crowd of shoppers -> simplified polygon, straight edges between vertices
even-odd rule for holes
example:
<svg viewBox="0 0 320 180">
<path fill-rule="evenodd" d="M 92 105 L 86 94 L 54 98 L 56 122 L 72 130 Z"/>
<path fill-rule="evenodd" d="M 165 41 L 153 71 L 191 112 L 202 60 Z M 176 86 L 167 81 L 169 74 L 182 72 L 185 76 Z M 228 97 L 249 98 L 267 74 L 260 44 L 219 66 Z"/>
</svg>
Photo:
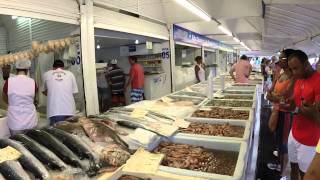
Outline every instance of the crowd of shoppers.
<svg viewBox="0 0 320 180">
<path fill-rule="evenodd" d="M 280 171 L 282 178 L 285 178 L 287 163 L 290 162 L 291 171 L 290 176 L 290 180 L 306 179 L 308 180 L 319 179 L 320 173 L 319 163 L 320 159 L 319 150 L 319 146 L 316 151 L 317 144 L 319 143 L 320 135 L 320 84 L 319 61 L 315 68 L 311 66 L 307 55 L 301 50 L 286 49 L 281 52 L 279 59 L 270 61 L 264 58 L 261 66 L 262 74 L 268 78 L 272 76 L 272 85 L 267 91 L 267 99 L 272 102 L 273 108 L 269 123 L 270 130 L 275 134 L 277 145 L 277 154 L 280 164 L 276 166 L 268 163 L 268 168 Z M 280 66 L 280 70 L 276 68 Z"/>
</svg>

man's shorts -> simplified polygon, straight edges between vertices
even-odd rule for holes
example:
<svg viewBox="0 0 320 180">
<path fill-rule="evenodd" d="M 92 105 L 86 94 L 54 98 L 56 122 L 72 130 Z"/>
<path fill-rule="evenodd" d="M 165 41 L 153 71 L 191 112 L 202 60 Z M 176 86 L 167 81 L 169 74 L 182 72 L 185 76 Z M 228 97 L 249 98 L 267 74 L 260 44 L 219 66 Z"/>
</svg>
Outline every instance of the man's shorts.
<svg viewBox="0 0 320 180">
<path fill-rule="evenodd" d="M 291 131 L 289 136 L 288 143 L 288 151 L 289 161 L 292 163 L 298 163 L 299 167 L 299 168 L 302 172 L 306 172 L 310 165 L 316 153 L 316 147 L 312 146 L 307 146 L 300 143 L 293 137 L 292 133 Z"/>
<path fill-rule="evenodd" d="M 133 103 L 138 102 L 143 100 L 143 96 L 144 90 L 142 89 L 132 89 L 131 92 L 131 102 Z"/>
</svg>

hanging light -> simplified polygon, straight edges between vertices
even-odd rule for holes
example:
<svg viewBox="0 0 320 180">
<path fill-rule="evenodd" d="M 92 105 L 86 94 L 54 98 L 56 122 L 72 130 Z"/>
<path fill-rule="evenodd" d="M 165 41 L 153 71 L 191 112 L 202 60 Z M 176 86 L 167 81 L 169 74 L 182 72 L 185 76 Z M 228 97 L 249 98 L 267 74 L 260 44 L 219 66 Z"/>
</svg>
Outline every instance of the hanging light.
<svg viewBox="0 0 320 180">
<path fill-rule="evenodd" d="M 234 37 L 233 36 L 233 40 L 238 43 L 241 41 L 237 38 L 235 37 Z"/>
<path fill-rule="evenodd" d="M 135 44 L 139 44 L 139 40 L 135 40 Z"/>
<path fill-rule="evenodd" d="M 177 3 L 185 8 L 194 14 L 206 21 L 211 21 L 211 17 L 203 10 L 197 6 L 190 0 L 176 0 Z"/>
<path fill-rule="evenodd" d="M 218 27 L 223 33 L 229 36 L 232 36 L 232 33 L 227 29 L 220 24 L 219 23 Z"/>
<path fill-rule="evenodd" d="M 101 47 L 101 45 L 99 44 L 95 47 L 98 49 L 102 48 Z"/>
</svg>

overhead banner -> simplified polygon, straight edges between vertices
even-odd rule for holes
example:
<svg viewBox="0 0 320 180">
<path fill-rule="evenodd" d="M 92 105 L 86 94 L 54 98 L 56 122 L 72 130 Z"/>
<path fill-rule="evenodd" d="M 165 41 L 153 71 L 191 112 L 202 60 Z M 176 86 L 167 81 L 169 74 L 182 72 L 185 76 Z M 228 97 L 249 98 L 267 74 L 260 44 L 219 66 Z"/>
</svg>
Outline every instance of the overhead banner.
<svg viewBox="0 0 320 180">
<path fill-rule="evenodd" d="M 176 25 L 174 25 L 173 28 L 173 37 L 175 41 L 177 41 L 195 45 L 201 46 L 228 51 L 233 51 L 233 48 L 230 46 L 222 43 L 216 40 L 212 39 L 200 34 L 194 32 Z"/>
</svg>

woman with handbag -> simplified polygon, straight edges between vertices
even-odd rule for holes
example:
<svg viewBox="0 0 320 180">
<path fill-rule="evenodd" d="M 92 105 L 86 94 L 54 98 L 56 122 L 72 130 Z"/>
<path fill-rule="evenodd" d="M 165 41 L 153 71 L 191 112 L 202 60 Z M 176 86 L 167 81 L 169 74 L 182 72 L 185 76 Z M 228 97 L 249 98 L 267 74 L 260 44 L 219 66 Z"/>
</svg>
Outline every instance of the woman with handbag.
<svg viewBox="0 0 320 180">
<path fill-rule="evenodd" d="M 272 168 L 280 170 L 282 176 L 284 173 L 285 169 L 288 162 L 288 148 L 287 146 L 289 133 L 291 128 L 292 113 L 278 107 L 280 103 L 284 103 L 284 99 L 291 96 L 293 91 L 294 80 L 290 69 L 288 66 L 288 57 L 295 51 L 291 49 L 285 49 L 281 54 L 278 61 L 279 65 L 283 70 L 283 72 L 274 82 L 273 86 L 267 95 L 267 99 L 273 103 L 273 109 L 269 121 L 268 126 L 269 124 L 270 131 L 275 133 L 279 159 L 280 163 L 280 168 L 269 165 L 268 166 L 271 170 Z"/>
</svg>

